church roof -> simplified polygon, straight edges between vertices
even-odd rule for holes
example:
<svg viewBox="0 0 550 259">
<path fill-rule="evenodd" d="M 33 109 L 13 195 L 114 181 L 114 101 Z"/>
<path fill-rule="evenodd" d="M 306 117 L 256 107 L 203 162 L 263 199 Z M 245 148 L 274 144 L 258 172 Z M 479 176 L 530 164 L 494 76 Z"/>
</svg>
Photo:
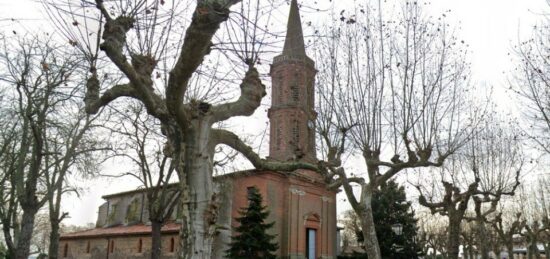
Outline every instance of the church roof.
<svg viewBox="0 0 550 259">
<path fill-rule="evenodd" d="M 67 233 L 61 234 L 61 239 L 89 238 L 105 237 L 120 236 L 143 235 L 150 235 L 151 231 L 151 226 L 143 224 L 135 224 L 137 225 L 125 226 L 119 226 L 104 228 L 97 228 L 81 231 L 71 233 Z M 180 228 L 180 224 L 173 222 L 169 222 L 161 228 L 162 233 L 178 233 Z"/>
<path fill-rule="evenodd" d="M 119 196 L 124 196 L 133 194 L 140 193 L 147 191 L 149 189 L 156 189 L 158 188 L 156 185 L 155 187 L 147 188 L 140 187 L 132 190 L 121 192 L 109 194 L 102 196 L 103 199 L 107 199 Z M 178 186 L 179 184 L 179 182 L 175 182 L 167 185 L 165 186 L 168 188 L 173 188 Z"/>
<path fill-rule="evenodd" d="M 291 3 L 289 16 L 287 26 L 287 32 L 283 51 L 282 55 L 287 56 L 299 57 L 306 56 L 305 47 L 302 28 L 300 15 L 297 0 L 292 0 Z"/>
<path fill-rule="evenodd" d="M 232 172 L 220 175 L 213 176 L 215 182 L 217 181 L 224 180 L 230 178 L 235 178 L 244 177 L 266 173 L 272 173 L 281 175 L 292 176 L 302 178 L 310 183 L 314 180 L 305 177 L 299 174 L 288 172 L 281 172 L 265 170 L 255 169 L 247 169 L 249 170 L 244 170 Z M 137 189 L 127 191 L 109 194 L 102 196 L 103 199 L 108 199 L 116 197 L 130 195 L 144 192 L 148 189 L 144 188 L 135 188 Z M 168 184 L 167 188 L 173 188 L 178 186 L 180 182 L 176 182 Z M 151 188 L 157 188 L 156 186 Z"/>
</svg>

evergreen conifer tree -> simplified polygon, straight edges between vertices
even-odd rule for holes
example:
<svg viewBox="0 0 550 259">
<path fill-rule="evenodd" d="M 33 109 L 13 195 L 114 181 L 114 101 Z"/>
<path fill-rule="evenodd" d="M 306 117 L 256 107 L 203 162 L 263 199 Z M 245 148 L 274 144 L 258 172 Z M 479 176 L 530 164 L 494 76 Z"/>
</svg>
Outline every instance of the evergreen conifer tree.
<svg viewBox="0 0 550 259">
<path fill-rule="evenodd" d="M 377 234 L 379 239 L 381 251 L 384 258 L 401 259 L 409 259 L 418 258 L 418 254 L 421 250 L 415 242 L 415 238 L 417 234 L 417 228 L 416 226 L 417 220 L 411 207 L 411 203 L 407 201 L 404 187 L 399 185 L 394 181 L 389 181 L 379 187 L 381 188 L 374 193 L 372 203 L 374 220 L 376 224 Z M 399 223 L 402 227 L 402 233 L 398 236 L 392 231 L 392 226 Z"/>
<path fill-rule="evenodd" d="M 227 250 L 227 257 L 232 259 L 243 258 L 257 259 L 264 258 L 276 258 L 275 252 L 278 248 L 278 244 L 272 242 L 276 235 L 271 235 L 267 233 L 267 230 L 273 226 L 275 222 L 267 223 L 263 223 L 270 213 L 262 204 L 263 198 L 256 187 L 248 188 L 248 197 L 249 203 L 248 207 L 243 208 L 239 211 L 240 217 L 235 219 L 240 225 L 234 229 L 238 233 L 232 239 L 230 245 L 230 249 Z"/>
<path fill-rule="evenodd" d="M 411 208 L 411 203 L 407 202 L 405 189 L 394 181 L 388 181 L 380 186 L 374 193 L 372 200 L 373 215 L 376 226 L 376 231 L 380 246 L 382 257 L 384 259 L 412 259 L 419 258 L 419 253 L 421 250 L 414 240 L 417 234 L 417 229 L 416 225 L 417 221 Z M 352 259 L 364 259 L 368 258 L 366 254 L 361 254 L 357 253 L 353 255 L 343 256 L 339 256 L 339 258 Z M 363 236 L 360 228 L 356 228 L 355 232 L 358 243 L 363 243 Z M 402 227 L 402 232 L 399 236 L 392 230 L 392 226 L 399 223 Z"/>
</svg>

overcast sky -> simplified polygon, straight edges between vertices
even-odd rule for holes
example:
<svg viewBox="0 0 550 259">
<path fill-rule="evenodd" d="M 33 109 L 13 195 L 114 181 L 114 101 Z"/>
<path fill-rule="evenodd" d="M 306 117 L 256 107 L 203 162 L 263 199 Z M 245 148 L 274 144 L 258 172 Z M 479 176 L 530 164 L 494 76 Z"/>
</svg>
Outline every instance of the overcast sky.
<svg viewBox="0 0 550 259">
<path fill-rule="evenodd" d="M 452 10 L 448 16 L 451 25 L 458 29 L 458 35 L 470 46 L 473 78 L 476 83 L 495 86 L 497 90 L 498 99 L 503 101 L 507 100 L 504 90 L 507 86 L 508 73 L 512 70 L 513 65 L 508 54 L 520 37 L 524 38 L 530 35 L 532 26 L 542 19 L 541 14 L 549 10 L 545 0 L 433 0 L 426 11 L 437 15 L 447 10 Z M 65 200 L 64 205 L 65 210 L 70 211 L 71 218 L 65 222 L 71 224 L 83 224 L 95 221 L 98 206 L 104 201 L 99 197 L 106 194 L 128 190 L 136 186 L 138 182 L 128 179 L 103 179 L 86 182 L 86 191 L 82 193 L 80 198 L 73 197 Z M 46 31 L 51 30 L 41 10 L 41 4 L 31 0 L 0 0 L 0 30 L 10 34 L 13 29 L 19 32 L 30 31 Z M 263 109 L 255 114 L 255 118 L 249 119 L 247 124 L 256 123 L 258 132 L 252 132 L 256 135 L 261 135 L 266 126 L 267 116 Z M 302 10 L 303 22 L 313 21 L 323 15 L 330 15 L 326 12 L 321 14 L 307 10 Z M 112 172 L 119 170 L 120 164 L 109 164 L 104 167 Z M 352 0 L 336 0 L 340 8 L 345 8 L 345 4 Z M 244 126 L 236 126 L 235 130 L 240 133 L 246 133 Z M 322 4 L 329 5 L 329 0 L 317 0 Z M 280 9 L 281 14 L 287 13 L 287 9 Z M 340 209 L 347 207 L 342 205 Z"/>
</svg>

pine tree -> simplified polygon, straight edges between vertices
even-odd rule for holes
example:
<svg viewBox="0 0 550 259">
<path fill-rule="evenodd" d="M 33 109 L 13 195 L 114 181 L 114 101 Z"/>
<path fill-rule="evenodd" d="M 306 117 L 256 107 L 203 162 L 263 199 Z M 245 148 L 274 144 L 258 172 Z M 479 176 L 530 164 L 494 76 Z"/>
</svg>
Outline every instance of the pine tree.
<svg viewBox="0 0 550 259">
<path fill-rule="evenodd" d="M 262 197 L 259 191 L 256 187 L 253 187 L 248 190 L 249 191 L 248 195 L 249 203 L 248 207 L 243 208 L 239 211 L 240 217 L 235 219 L 239 224 L 239 226 L 235 228 L 237 235 L 233 237 L 230 245 L 230 249 L 227 250 L 227 258 L 248 258 L 252 259 L 261 258 L 276 258 L 274 252 L 278 249 L 278 245 L 272 241 L 276 236 L 267 234 L 267 230 L 273 226 L 274 222 L 268 223 L 264 223 L 264 221 L 268 216 L 270 212 L 266 210 L 266 206 L 262 206 Z"/>
</svg>

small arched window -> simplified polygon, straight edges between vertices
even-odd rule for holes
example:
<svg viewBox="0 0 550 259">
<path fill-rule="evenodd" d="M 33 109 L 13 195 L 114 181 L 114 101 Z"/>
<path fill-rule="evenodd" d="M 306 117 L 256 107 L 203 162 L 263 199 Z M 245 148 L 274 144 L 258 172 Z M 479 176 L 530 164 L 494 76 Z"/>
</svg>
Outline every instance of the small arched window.
<svg viewBox="0 0 550 259">
<path fill-rule="evenodd" d="M 86 252 L 88 255 L 90 252 L 90 241 L 87 241 Z"/>
<path fill-rule="evenodd" d="M 138 253 L 142 253 L 142 251 L 143 243 L 141 237 L 138 242 Z"/>
</svg>

